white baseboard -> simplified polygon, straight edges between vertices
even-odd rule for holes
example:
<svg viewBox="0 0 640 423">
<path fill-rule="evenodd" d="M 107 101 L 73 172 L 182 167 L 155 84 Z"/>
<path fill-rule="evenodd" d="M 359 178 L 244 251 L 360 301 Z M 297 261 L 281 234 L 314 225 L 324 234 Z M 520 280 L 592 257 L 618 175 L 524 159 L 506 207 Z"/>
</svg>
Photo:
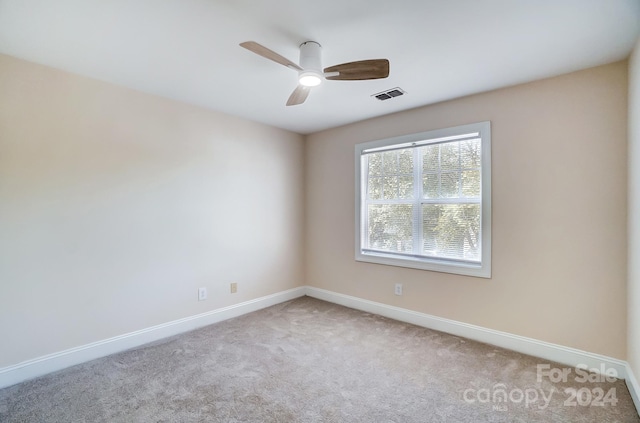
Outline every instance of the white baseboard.
<svg viewBox="0 0 640 423">
<path fill-rule="evenodd" d="M 0 388 L 6 387 L 78 364 L 136 347 L 144 344 L 189 331 L 208 325 L 242 315 L 303 296 L 306 292 L 306 287 L 299 287 L 285 291 L 185 318 L 166 323 L 96 342 L 51 354 L 0 369 Z"/>
<path fill-rule="evenodd" d="M 633 370 L 627 362 L 627 369 L 625 381 L 630 393 L 636 408 L 640 414 L 640 386 L 634 374 Z"/>
<path fill-rule="evenodd" d="M 583 365 L 591 369 L 614 369 L 619 378 L 627 379 L 628 374 L 627 370 L 628 365 L 625 361 L 572 348 L 481 327 L 388 305 L 313 287 L 307 287 L 306 294 L 312 297 L 359 310 L 443 332 L 497 346 L 573 367 Z"/>
</svg>

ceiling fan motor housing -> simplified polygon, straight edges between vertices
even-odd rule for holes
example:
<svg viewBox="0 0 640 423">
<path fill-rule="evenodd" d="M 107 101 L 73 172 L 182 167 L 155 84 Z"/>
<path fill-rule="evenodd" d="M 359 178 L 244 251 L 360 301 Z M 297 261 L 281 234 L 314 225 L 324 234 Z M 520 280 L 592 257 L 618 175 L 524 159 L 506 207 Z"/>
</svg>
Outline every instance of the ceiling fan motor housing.
<svg viewBox="0 0 640 423">
<path fill-rule="evenodd" d="M 299 79 L 302 84 L 303 78 L 307 77 L 311 78 L 316 77 L 318 81 L 316 85 L 322 81 L 324 76 L 322 71 L 321 54 L 322 47 L 318 42 L 308 41 L 300 45 L 300 60 L 299 62 L 300 66 L 303 70 L 299 72 Z"/>
</svg>

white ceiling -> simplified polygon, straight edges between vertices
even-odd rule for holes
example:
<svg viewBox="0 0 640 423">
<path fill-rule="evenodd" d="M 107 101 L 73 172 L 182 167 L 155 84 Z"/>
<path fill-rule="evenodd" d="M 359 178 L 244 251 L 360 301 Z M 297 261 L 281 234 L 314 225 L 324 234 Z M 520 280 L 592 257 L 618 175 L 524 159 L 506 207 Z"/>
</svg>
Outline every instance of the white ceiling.
<svg viewBox="0 0 640 423">
<path fill-rule="evenodd" d="M 613 62 L 629 56 L 640 29 L 640 0 L 247 0 L 0 0 L 0 52 L 68 71 L 220 111 L 305 134 L 369 118 L 471 94 Z M 388 58 L 392 64 L 389 78 L 371 81 L 327 81 L 313 90 L 305 104 L 286 108 L 285 102 L 296 85 L 297 73 L 237 46 L 248 39 L 258 42 L 298 63 L 298 45 L 310 39 L 323 45 L 323 66 L 364 59 Z M 407 91 L 407 95 L 383 102 L 370 95 L 397 86 Z"/>
</svg>

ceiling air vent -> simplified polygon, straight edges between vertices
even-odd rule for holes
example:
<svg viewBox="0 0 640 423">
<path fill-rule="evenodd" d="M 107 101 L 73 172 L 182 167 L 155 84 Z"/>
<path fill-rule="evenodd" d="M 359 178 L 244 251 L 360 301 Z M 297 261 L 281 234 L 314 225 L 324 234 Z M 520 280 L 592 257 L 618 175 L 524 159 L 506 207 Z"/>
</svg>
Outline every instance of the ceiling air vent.
<svg viewBox="0 0 640 423">
<path fill-rule="evenodd" d="M 400 88 L 396 87 L 376 94 L 373 94 L 372 97 L 374 97 L 381 101 L 404 95 L 406 92 Z"/>
</svg>

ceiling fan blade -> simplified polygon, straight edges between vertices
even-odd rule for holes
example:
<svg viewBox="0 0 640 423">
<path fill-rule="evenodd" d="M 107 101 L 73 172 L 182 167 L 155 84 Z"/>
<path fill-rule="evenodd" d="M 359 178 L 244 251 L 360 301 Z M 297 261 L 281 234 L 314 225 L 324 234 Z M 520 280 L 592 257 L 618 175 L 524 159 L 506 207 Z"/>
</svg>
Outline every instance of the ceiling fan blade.
<svg viewBox="0 0 640 423">
<path fill-rule="evenodd" d="M 325 75 L 326 79 L 331 80 L 365 80 L 386 78 L 389 74 L 389 61 L 386 59 L 377 59 L 373 60 L 367 60 L 345 63 L 329 67 L 324 69 L 325 74 L 329 72 L 329 75 Z M 333 75 L 336 71 L 338 75 Z"/>
<path fill-rule="evenodd" d="M 289 98 L 286 104 L 288 106 L 298 105 L 304 103 L 308 96 L 310 91 L 310 87 L 304 86 L 299 84 L 292 93 Z"/>
<path fill-rule="evenodd" d="M 246 42 L 240 43 L 240 46 L 245 48 L 252 52 L 275 62 L 295 70 L 302 70 L 301 67 L 275 52 L 253 41 L 248 41 Z"/>
</svg>

